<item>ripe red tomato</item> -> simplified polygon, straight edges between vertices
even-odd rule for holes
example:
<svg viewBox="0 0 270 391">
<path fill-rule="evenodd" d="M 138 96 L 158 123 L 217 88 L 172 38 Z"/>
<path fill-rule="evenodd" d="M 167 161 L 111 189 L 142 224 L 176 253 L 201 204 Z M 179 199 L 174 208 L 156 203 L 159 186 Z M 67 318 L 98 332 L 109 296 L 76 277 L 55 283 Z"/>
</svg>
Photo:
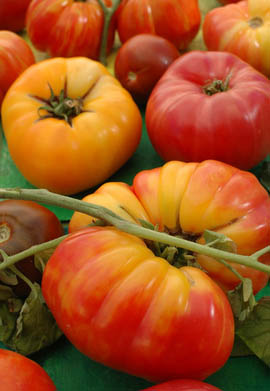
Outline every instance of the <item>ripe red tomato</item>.
<svg viewBox="0 0 270 391">
<path fill-rule="evenodd" d="M 175 59 L 179 57 L 179 52 L 171 42 L 164 38 L 156 35 L 148 34 L 139 34 L 132 37 L 123 44 L 118 51 L 115 60 L 114 67 L 115 75 L 121 83 L 131 94 L 136 102 L 140 104 L 145 104 L 154 86 L 168 67 Z"/>
<path fill-rule="evenodd" d="M 142 33 L 147 33 L 159 35 L 169 40 L 179 49 L 186 49 L 190 42 L 194 39 L 198 32 L 201 20 L 201 15 L 198 0 L 123 0 L 120 5 L 116 13 L 117 17 L 117 28 L 121 42 L 123 43 L 133 36 Z"/>
<path fill-rule="evenodd" d="M 265 247 L 270 245 L 270 201 L 268 193 L 253 174 L 217 161 L 210 160 L 200 163 L 185 163 L 177 161 L 168 162 L 164 166 L 150 170 L 141 171 L 135 177 L 131 188 L 123 183 L 105 183 L 93 193 L 84 197 L 84 201 L 107 207 L 123 218 L 134 223 L 144 220 L 158 226 L 160 230 L 185 237 L 192 241 L 203 242 L 203 234 L 205 230 L 211 230 L 229 237 L 235 242 L 238 254 L 249 255 Z M 214 280 L 225 290 L 232 290 L 240 283 L 239 279 L 225 266 L 214 259 L 198 253 L 195 258 Z M 269 277 L 266 273 L 241 265 L 233 264 L 234 268 L 243 276 L 252 279 L 255 294 L 266 285 Z M 75 212 L 71 219 L 68 231 L 73 232 L 91 223 L 94 219 L 84 214 Z M 266 263 L 270 263 L 270 253 L 263 255 L 259 260 Z"/>
<path fill-rule="evenodd" d="M 1 388 L 2 391 L 56 391 L 56 387 L 52 380 L 44 369 L 38 364 L 34 361 L 18 353 L 4 349 L 0 349 L 0 366 Z"/>
<path fill-rule="evenodd" d="M 0 0 L 0 30 L 8 30 L 12 31 L 17 32 L 21 31 L 25 26 L 25 18 L 27 9 L 29 4 L 30 4 L 31 0 Z"/>
<path fill-rule="evenodd" d="M 146 108 L 146 126 L 150 140 L 160 156 L 165 160 L 202 161 L 208 159 L 216 159 L 230 164 L 242 169 L 250 169 L 263 160 L 270 151 L 270 96 L 268 92 L 270 88 L 270 81 L 264 76 L 238 57 L 230 53 L 207 51 L 192 51 L 182 56 L 171 65 L 158 82 L 149 98 Z"/>
<path fill-rule="evenodd" d="M 45 267 L 42 282 L 42 291 L 46 302 L 60 328 L 71 342 L 83 353 L 92 359 L 105 365 L 156 382 L 182 377 L 203 379 L 223 366 L 230 354 L 234 338 L 234 323 L 231 307 L 224 293 L 212 279 L 199 269 L 191 267 L 176 268 L 152 252 L 141 239 L 118 230 L 112 227 L 89 227 L 69 235 L 56 249 Z"/>
<path fill-rule="evenodd" d="M 199 381 L 190 379 L 182 379 L 178 380 L 174 380 L 153 386 L 141 391 L 221 391 L 221 390 L 211 385 L 204 382 Z"/>
<path fill-rule="evenodd" d="M 31 201 L 15 200 L 5 200 L 0 202 L 0 233 L 1 239 L 0 244 L 0 248 L 5 251 L 8 255 L 13 255 L 30 247 L 56 238 L 64 234 L 61 223 L 54 213 L 45 207 Z M 32 281 L 36 281 L 40 282 L 41 278 L 41 274 L 34 264 L 34 256 L 23 259 L 15 265 L 27 277 Z M 26 283 L 18 278 L 18 284 L 12 287 L 15 294 L 20 297 L 26 296 L 29 292 L 29 288 Z"/>
<path fill-rule="evenodd" d="M 98 60 L 99 54 L 104 17 L 103 11 L 97 0 L 87 0 L 83 1 L 69 0 L 33 0 L 28 9 L 26 17 L 26 26 L 28 35 L 31 41 L 36 48 L 41 51 L 46 52 L 52 57 L 60 56 L 65 57 L 83 56 Z M 113 46 L 115 30 L 115 23 L 113 19 L 110 25 L 107 46 L 108 53 Z M 111 0 L 103 0 L 107 6 L 111 6 Z"/>
<path fill-rule="evenodd" d="M 0 106 L 1 108 L 2 101 L 7 91 L 11 85 L 23 71 L 31 65 L 35 63 L 34 55 L 30 47 L 25 40 L 16 34 L 10 31 L 6 31 L 2 30 L 4 31 L 0 31 Z M 0 10 L 0 16 L 1 14 L 1 8 Z"/>
<path fill-rule="evenodd" d="M 236 55 L 270 78 L 269 48 L 270 44 L 270 12 L 269 2 L 264 0 L 256 0 L 254 1 L 240 1 L 235 4 L 230 4 L 224 7 L 217 7 L 208 12 L 205 17 L 202 28 L 204 41 L 208 50 L 215 51 L 226 51 Z"/>
</svg>

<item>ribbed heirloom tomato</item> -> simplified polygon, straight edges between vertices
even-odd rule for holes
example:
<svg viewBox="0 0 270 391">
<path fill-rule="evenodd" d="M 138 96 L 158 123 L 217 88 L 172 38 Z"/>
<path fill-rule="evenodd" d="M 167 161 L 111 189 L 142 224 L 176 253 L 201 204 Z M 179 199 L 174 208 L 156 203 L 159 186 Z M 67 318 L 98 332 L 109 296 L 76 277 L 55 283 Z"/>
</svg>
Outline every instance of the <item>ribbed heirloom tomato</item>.
<svg viewBox="0 0 270 391">
<path fill-rule="evenodd" d="M 15 33 L 8 31 L 2 30 L 0 33 L 0 106 L 1 108 L 2 101 L 7 91 L 11 85 L 22 72 L 31 65 L 35 63 L 35 58 L 33 53 L 30 47 L 25 40 Z"/>
<path fill-rule="evenodd" d="M 270 151 L 270 81 L 262 74 L 233 54 L 224 52 L 204 51 L 192 51 L 183 55 L 170 66 L 157 83 L 147 102 L 145 119 L 148 135 L 155 149 L 164 160 L 201 161 L 208 159 L 216 159 L 235 166 L 241 169 L 249 169 L 256 165 L 264 159 Z"/>
<path fill-rule="evenodd" d="M 117 22 L 117 29 L 121 42 L 123 43 L 133 36 L 138 34 L 145 33 L 155 34 L 163 37 L 170 41 L 179 49 L 186 49 L 189 44 L 195 37 L 199 30 L 201 19 L 201 15 L 198 0 L 123 0 L 116 12 Z"/>
<path fill-rule="evenodd" d="M 158 225 L 160 229 L 175 235 L 183 235 L 194 241 L 203 242 L 202 236 L 205 230 L 211 230 L 225 235 L 235 241 L 238 254 L 249 255 L 270 244 L 270 200 L 267 192 L 254 175 L 218 161 L 209 160 L 201 163 L 185 163 L 177 161 L 168 162 L 162 167 L 142 171 L 135 176 L 132 187 L 122 183 L 105 183 L 93 193 L 84 197 L 84 201 L 105 206 L 124 218 L 137 223 L 141 220 L 149 221 L 154 225 Z M 239 279 L 227 268 L 213 259 L 200 254 L 196 256 L 197 261 L 206 269 L 209 275 L 213 278 L 225 289 L 233 289 L 238 285 Z M 242 265 L 234 264 L 235 269 L 245 277 L 252 279 L 254 291 L 257 292 L 264 287 L 268 280 L 268 275 Z M 71 219 L 69 227 L 70 232 L 76 231 L 92 222 L 92 218 L 76 211 Z M 260 261 L 270 263 L 270 253 L 261 256 Z"/>
<path fill-rule="evenodd" d="M 270 5 L 269 1 L 261 0 L 250 0 L 246 1 L 240 1 L 235 4 L 230 4 L 224 7 L 217 7 L 208 12 L 203 23 L 203 38 L 208 50 L 215 51 L 225 51 L 233 53 L 257 69 L 268 77 L 270 76 L 270 55 L 269 51 L 270 39 Z"/>
<path fill-rule="evenodd" d="M 120 231 L 113 227 L 84 227 L 93 221 L 92 217 L 75 211 L 69 226 L 70 235 L 57 248 L 47 264 L 43 275 L 42 289 L 45 300 L 59 326 L 71 342 L 82 352 L 94 360 L 119 370 L 157 382 L 186 377 L 202 380 L 223 366 L 230 354 L 234 337 L 234 323 L 231 308 L 224 292 L 211 278 L 212 274 L 220 284 L 231 288 L 239 283 L 235 276 L 223 266 L 212 260 L 212 267 L 207 266 L 210 276 L 199 269 L 191 266 L 177 267 L 181 252 L 172 257 L 162 258 L 156 247 L 133 235 Z M 85 197 L 84 201 L 107 207 L 125 219 L 138 224 L 142 220 L 159 226 L 160 230 L 199 241 L 204 230 L 209 229 L 226 234 L 236 242 L 239 253 L 248 253 L 269 243 L 270 201 L 266 192 L 253 175 L 216 161 L 207 161 L 203 163 L 185 163 L 174 161 L 156 169 L 142 171 L 136 175 L 132 186 L 119 182 L 108 182 L 91 194 Z M 242 273 L 252 278 L 257 290 L 267 282 L 267 275 L 243 267 Z M 207 260 L 197 257 L 198 261 L 204 266 Z"/>
<path fill-rule="evenodd" d="M 104 18 L 102 9 L 97 0 L 33 0 L 28 8 L 26 18 L 26 27 L 28 35 L 31 41 L 36 48 L 41 51 L 46 52 L 52 57 L 59 56 L 67 57 L 78 56 L 85 56 L 94 59 L 98 59 L 99 55 Z M 107 44 L 107 53 L 111 50 L 114 42 L 115 26 L 114 20 L 112 20 L 109 29 Z M 105 5 L 110 6 L 112 0 L 104 0 Z"/>
<path fill-rule="evenodd" d="M 132 156 L 140 141 L 142 126 L 142 120 L 140 112 L 130 95 L 101 63 L 84 57 L 74 57 L 70 58 L 51 58 L 38 63 L 30 67 L 15 81 L 5 97 L 2 107 L 2 124 L 11 156 L 18 168 L 28 181 L 37 187 L 46 188 L 58 193 L 72 194 L 85 190 L 102 182 L 115 172 Z"/>
</svg>

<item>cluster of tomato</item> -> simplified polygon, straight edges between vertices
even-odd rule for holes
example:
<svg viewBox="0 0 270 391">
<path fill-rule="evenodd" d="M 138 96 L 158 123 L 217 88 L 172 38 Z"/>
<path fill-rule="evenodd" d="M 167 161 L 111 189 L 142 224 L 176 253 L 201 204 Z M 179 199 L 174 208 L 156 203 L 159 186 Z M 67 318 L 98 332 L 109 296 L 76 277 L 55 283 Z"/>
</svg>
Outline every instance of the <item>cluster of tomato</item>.
<svg viewBox="0 0 270 391">
<path fill-rule="evenodd" d="M 210 230 L 231 239 L 239 255 L 251 255 L 270 244 L 270 201 L 268 193 L 248 170 L 262 161 L 270 151 L 270 94 L 268 41 L 259 33 L 270 10 L 270 6 L 261 0 L 221 1 L 222 4 L 236 3 L 215 8 L 202 20 L 198 0 L 160 0 L 155 2 L 138 0 L 75 1 L 71 0 L 34 0 L 0 1 L 0 98 L 2 126 L 11 156 L 23 176 L 34 186 L 67 195 L 73 195 L 103 183 L 129 160 L 140 143 L 143 121 L 141 112 L 145 109 L 146 130 L 154 148 L 166 163 L 163 167 L 142 171 L 136 175 L 131 186 L 123 183 L 107 182 L 83 199 L 87 202 L 105 207 L 131 223 L 152 226 L 172 235 L 182 235 L 199 244 L 205 242 L 204 232 Z M 76 211 L 69 224 L 69 236 L 59 244 L 47 263 L 42 276 L 35 268 L 34 258 L 18 264 L 18 268 L 32 281 L 42 281 L 43 296 L 58 325 L 74 346 L 92 359 L 111 367 L 161 384 L 151 387 L 148 391 L 218 390 L 202 381 L 222 367 L 230 355 L 234 340 L 234 318 L 226 293 L 239 285 L 239 273 L 252 281 L 254 294 L 258 292 L 267 284 L 268 274 L 247 266 L 232 264 L 234 271 L 207 254 L 194 255 L 200 268 L 191 266 L 175 267 L 179 259 L 167 262 L 161 256 L 161 250 L 152 251 L 142 239 L 112 227 L 94 226 L 86 227 L 96 219 Z M 28 231 L 18 252 L 33 245 L 53 239 L 63 234 L 60 222 L 52 212 L 35 203 L 6 201 L 1 207 L 7 209 L 1 221 L 1 248 L 10 256 L 15 251 L 10 239 L 16 240 L 22 229 L 16 225 L 21 220 Z M 28 358 L 6 350 L 0 350 L 0 373 L 6 389 L 12 391 L 14 385 L 5 374 L 12 367 L 16 372 L 22 391 L 32 377 L 38 378 L 38 391 L 54 391 L 55 387 L 44 370 Z M 101 61 L 102 54 L 109 55 L 114 47 L 116 32 L 121 44 L 115 56 L 114 77 Z M 198 33 L 201 22 L 204 42 L 208 50 L 185 51 Z M 13 291 L 17 296 L 25 296 L 26 283 L 20 279 Z M 40 234 L 33 239 L 33 228 L 27 228 L 26 214 L 32 226 L 40 222 Z M 46 59 L 36 62 L 32 47 L 48 54 Z M 18 34 L 25 26 L 30 44 Z M 270 263 L 270 254 L 265 254 L 258 259 L 265 264 Z"/>
</svg>

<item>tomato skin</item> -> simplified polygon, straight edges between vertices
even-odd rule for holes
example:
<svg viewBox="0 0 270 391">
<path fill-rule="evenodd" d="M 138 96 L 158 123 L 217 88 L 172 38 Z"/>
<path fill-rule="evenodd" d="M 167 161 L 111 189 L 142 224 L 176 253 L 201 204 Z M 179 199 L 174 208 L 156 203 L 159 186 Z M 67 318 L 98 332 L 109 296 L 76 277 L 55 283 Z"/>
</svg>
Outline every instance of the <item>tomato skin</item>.
<svg viewBox="0 0 270 391">
<path fill-rule="evenodd" d="M 31 65 L 35 63 L 35 58 L 33 53 L 30 47 L 25 40 L 16 34 L 11 31 L 0 31 L 0 108 L 4 97 L 7 91 L 11 85 L 22 72 Z"/>
<path fill-rule="evenodd" d="M 269 126 L 270 122 L 270 96 L 268 92 L 270 83 L 268 79 L 249 65 L 232 54 L 224 52 L 212 52 L 194 51 L 183 55 L 172 64 L 157 83 L 149 98 L 146 108 L 146 126 L 150 140 L 158 153 L 164 160 L 199 161 L 210 159 L 219 160 L 242 169 L 251 169 L 265 158 L 270 150 Z M 228 78 L 228 90 L 209 95 L 204 92 L 204 88 L 216 80 L 224 81 Z"/>
<path fill-rule="evenodd" d="M 221 390 L 212 385 L 200 381 L 189 379 L 180 379 L 178 380 L 174 380 L 153 386 L 141 391 L 221 391 Z"/>
<path fill-rule="evenodd" d="M 85 56 L 97 60 L 99 57 L 101 39 L 103 24 L 103 12 L 97 0 L 87 0 L 83 2 L 79 2 L 74 0 L 33 0 L 28 9 L 26 17 L 26 26 L 28 35 L 31 41 L 36 48 L 41 51 L 46 52 L 52 57 L 64 57 Z M 115 28 L 115 23 L 113 18 L 109 28 L 107 49 L 108 53 L 112 48 L 114 40 Z M 109 0 L 105 0 L 104 3 L 109 6 L 112 2 Z"/>
<path fill-rule="evenodd" d="M 57 323 L 70 341 L 82 352 L 94 360 L 116 369 L 157 382 L 185 376 L 202 380 L 225 364 L 231 352 L 234 336 L 234 322 L 230 305 L 223 291 L 201 270 L 190 267 L 177 269 L 161 258 L 155 257 L 142 240 L 110 227 L 90 227 L 71 234 L 58 246 L 46 265 L 42 281 L 42 290 L 45 300 Z"/>
<path fill-rule="evenodd" d="M 45 207 L 34 202 L 21 200 L 5 200 L 0 202 L 0 225 L 1 237 L 0 248 L 5 251 L 8 255 L 13 255 L 29 248 L 34 245 L 42 243 L 56 238 L 65 234 L 60 221 L 54 213 Z M 41 278 L 41 274 L 34 264 L 34 257 L 28 257 L 17 263 L 16 266 L 27 277 L 32 281 L 40 282 Z M 26 296 L 29 292 L 29 287 L 19 278 L 17 286 L 12 287 L 13 291 L 17 296 L 22 297 Z"/>
<path fill-rule="evenodd" d="M 212 51 L 226 51 L 236 55 L 248 63 L 268 77 L 270 76 L 269 49 L 270 41 L 269 34 L 270 30 L 269 26 L 270 18 L 268 1 L 260 0 L 251 0 L 249 1 L 240 1 L 235 4 L 229 4 L 224 7 L 218 7 L 208 12 L 205 17 L 202 28 L 204 41 L 208 49 Z"/>
<path fill-rule="evenodd" d="M 25 26 L 25 20 L 26 12 L 31 0 L 0 0 L 0 30 L 7 30 L 17 32 L 21 31 Z"/>
<path fill-rule="evenodd" d="M 191 240 L 203 243 L 202 235 L 205 230 L 211 230 L 226 235 L 236 243 L 238 254 L 249 255 L 269 245 L 270 231 L 269 223 L 270 219 L 270 200 L 267 192 L 253 174 L 217 161 L 208 160 L 200 163 L 187 163 L 176 161 L 167 162 L 164 166 L 149 170 L 143 170 L 136 175 L 130 188 L 126 185 L 119 183 L 107 183 L 103 185 L 93 193 L 84 197 L 84 201 L 104 206 L 112 210 L 123 218 L 136 223 L 140 220 L 151 222 L 154 226 L 158 225 L 160 230 L 180 235 L 189 236 Z M 196 259 L 214 280 L 225 290 L 233 290 L 240 282 L 230 270 L 213 259 L 202 255 L 197 255 Z M 267 284 L 268 274 L 240 265 L 232 264 L 239 273 L 252 280 L 255 294 Z M 70 220 L 69 232 L 74 232 L 91 223 L 94 218 L 75 212 Z M 270 263 L 270 257 L 269 253 L 259 258 L 262 263 Z"/>
<path fill-rule="evenodd" d="M 4 391 L 56 391 L 56 387 L 52 380 L 43 368 L 33 360 L 26 357 L 18 353 L 8 350 L 0 349 L 0 365 L 1 389 Z"/>
<path fill-rule="evenodd" d="M 140 104 L 145 104 L 154 86 L 168 67 L 175 59 L 179 57 L 180 53 L 172 43 L 164 38 L 156 35 L 148 34 L 139 34 L 132 37 L 123 44 L 118 51 L 115 59 L 114 68 L 115 74 L 117 78 L 121 83 L 131 94 L 136 102 Z"/>
<path fill-rule="evenodd" d="M 222 5 L 226 5 L 232 3 L 236 3 L 240 1 L 241 0 L 219 0 L 219 1 Z"/>
<path fill-rule="evenodd" d="M 104 181 L 121 167 L 132 155 L 139 144 L 142 128 L 142 119 L 140 111 L 129 94 L 101 63 L 84 57 L 74 57 L 72 58 L 54 58 L 42 61 L 27 69 L 15 82 L 9 90 L 2 105 L 2 124 L 10 153 L 17 167 L 29 182 L 40 188 L 46 188 L 57 193 L 68 194 L 74 194 L 87 189 Z M 55 95 L 59 96 L 62 90 L 66 90 L 68 97 L 75 102 L 79 101 L 82 106 L 82 112 L 72 118 L 71 124 L 63 118 L 51 117 L 40 119 L 40 114 L 49 115 L 46 109 L 39 110 L 50 97 L 50 85 Z"/>
<path fill-rule="evenodd" d="M 121 42 L 123 43 L 133 36 L 138 34 L 145 33 L 155 34 L 163 37 L 172 42 L 180 50 L 186 49 L 189 44 L 195 37 L 198 32 L 200 26 L 201 16 L 197 0 L 123 0 L 120 5 L 117 11 L 117 29 Z"/>
</svg>

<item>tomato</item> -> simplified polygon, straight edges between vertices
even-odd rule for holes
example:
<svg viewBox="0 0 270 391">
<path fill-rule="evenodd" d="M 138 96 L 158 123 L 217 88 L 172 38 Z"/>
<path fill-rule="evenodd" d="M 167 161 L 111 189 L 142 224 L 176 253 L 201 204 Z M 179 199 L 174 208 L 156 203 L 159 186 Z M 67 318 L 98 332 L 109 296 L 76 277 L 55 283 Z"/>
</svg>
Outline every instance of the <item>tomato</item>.
<svg viewBox="0 0 270 391">
<path fill-rule="evenodd" d="M 179 52 L 171 42 L 164 38 L 156 35 L 148 34 L 139 34 L 132 37 L 123 44 L 118 51 L 115 60 L 114 67 L 115 75 L 120 81 L 123 86 L 130 92 L 137 103 L 141 104 L 145 104 L 154 86 L 159 79 L 168 67 L 175 59 L 179 57 Z"/>
<path fill-rule="evenodd" d="M 22 72 L 31 65 L 35 63 L 34 55 L 30 47 L 25 40 L 16 34 L 10 31 L 6 31 L 2 30 L 4 31 L 0 31 L 0 106 L 5 95 L 7 91 L 11 85 Z"/>
<path fill-rule="evenodd" d="M 41 51 L 46 52 L 52 57 L 62 56 L 64 57 L 83 56 L 98 60 L 99 55 L 103 25 L 103 11 L 97 0 L 33 0 L 28 9 L 26 17 L 26 26 L 28 35 L 31 41 L 36 48 Z M 113 20 L 109 28 L 109 32 L 107 44 L 107 51 L 109 52 L 113 46 L 115 30 L 115 23 Z M 110 6 L 112 0 L 104 0 L 105 5 Z"/>
<path fill-rule="evenodd" d="M 56 238 L 64 234 L 61 223 L 55 214 L 47 208 L 32 201 L 14 200 L 6 200 L 0 202 L 0 248 L 5 251 L 8 255 L 13 255 L 29 248 L 34 245 L 42 243 Z M 34 256 L 19 261 L 16 266 L 22 273 L 32 281 L 36 281 L 40 282 L 41 278 L 41 273 L 36 267 L 34 261 Z M 18 279 L 18 284 L 12 287 L 13 291 L 17 296 L 22 297 L 26 296 L 29 292 L 29 287 L 22 280 Z"/>
<path fill-rule="evenodd" d="M 43 296 L 59 327 L 75 347 L 94 360 L 110 367 L 156 382 L 182 377 L 202 379 L 219 369 L 227 361 L 232 348 L 234 336 L 234 322 L 230 305 L 223 291 L 201 270 L 191 267 L 176 268 L 152 252 L 141 239 L 118 230 L 112 227 L 90 227 L 71 234 L 59 244 L 45 267 L 42 282 Z"/>
<path fill-rule="evenodd" d="M 0 349 L 0 365 L 1 387 L 1 391 L 56 391 L 56 388 L 52 380 L 44 369 L 38 364 L 34 361 L 18 353 L 4 349 Z"/>
<path fill-rule="evenodd" d="M 25 26 L 25 18 L 27 9 L 29 4 L 30 4 L 31 0 L 0 0 L 0 30 L 10 30 L 16 32 L 21 31 Z"/>
<path fill-rule="evenodd" d="M 157 385 L 151 387 L 144 390 L 145 391 L 221 391 L 221 390 L 207 383 L 195 380 L 187 379 L 182 379 L 178 380 L 174 380 L 170 381 Z"/>
<path fill-rule="evenodd" d="M 123 43 L 133 36 L 142 33 L 146 33 L 155 34 L 163 37 L 170 41 L 179 49 L 186 49 L 189 44 L 195 37 L 199 30 L 201 19 L 201 15 L 198 0 L 123 0 L 120 5 L 117 11 L 117 29 L 121 43 Z"/>
<path fill-rule="evenodd" d="M 270 44 L 270 6 L 268 1 L 262 0 L 251 0 L 247 1 L 241 1 L 235 4 L 231 4 L 225 7 L 219 7 L 209 11 L 205 17 L 203 25 L 203 38 L 208 50 L 221 51 L 225 51 L 233 53 L 248 63 L 268 77 L 270 76 L 269 46 Z"/>
<path fill-rule="evenodd" d="M 267 78 L 233 54 L 222 52 L 193 51 L 183 55 L 172 64 L 159 80 L 149 98 L 146 108 L 146 127 L 152 144 L 160 156 L 165 160 L 202 161 L 208 159 L 219 160 L 242 169 L 250 169 L 263 160 L 270 151 L 270 93 L 269 95 L 270 82 Z"/>
<path fill-rule="evenodd" d="M 2 124 L 10 153 L 17 167 L 29 182 L 40 188 L 46 188 L 57 193 L 72 194 L 85 190 L 102 182 L 114 173 L 131 157 L 140 141 L 142 126 L 142 118 L 139 110 L 130 95 L 102 64 L 93 60 L 81 56 L 71 58 L 51 58 L 38 63 L 27 69 L 14 83 L 5 97 L 2 107 Z"/>
<path fill-rule="evenodd" d="M 220 3 L 224 5 L 232 3 L 236 3 L 240 1 L 241 0 L 219 0 Z"/>
<path fill-rule="evenodd" d="M 205 230 L 211 230 L 223 234 L 235 241 L 238 254 L 249 255 L 270 244 L 270 200 L 267 192 L 252 173 L 241 170 L 218 161 L 209 160 L 199 163 L 185 163 L 177 161 L 168 162 L 164 166 L 139 172 L 135 177 L 131 187 L 123 183 L 105 183 L 93 193 L 84 197 L 84 201 L 104 206 L 112 210 L 126 220 L 136 223 L 142 220 L 151 222 L 154 226 L 158 225 L 160 230 L 175 235 L 179 235 L 199 243 L 203 242 L 202 236 Z M 225 290 L 231 290 L 239 284 L 239 279 L 227 268 L 222 264 L 209 257 L 194 254 L 197 260 L 213 279 Z M 254 291 L 257 292 L 265 286 L 268 280 L 267 274 L 241 265 L 232 264 L 234 268 L 245 277 L 250 278 L 253 282 Z M 89 216 L 75 212 L 70 220 L 69 231 L 74 232 L 91 223 L 93 219 Z M 270 253 L 259 258 L 263 262 L 270 263 Z"/>
</svg>

